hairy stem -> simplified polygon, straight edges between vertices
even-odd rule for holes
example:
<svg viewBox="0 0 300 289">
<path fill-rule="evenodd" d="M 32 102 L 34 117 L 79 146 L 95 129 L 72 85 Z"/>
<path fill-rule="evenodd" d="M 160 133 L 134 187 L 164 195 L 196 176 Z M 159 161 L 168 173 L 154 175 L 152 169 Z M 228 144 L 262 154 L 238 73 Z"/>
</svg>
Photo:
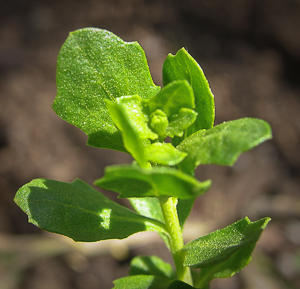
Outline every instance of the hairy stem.
<svg viewBox="0 0 300 289">
<path fill-rule="evenodd" d="M 184 245 L 181 227 L 180 226 L 177 211 L 177 203 L 178 199 L 173 197 L 166 198 L 160 198 L 160 202 L 165 222 L 166 228 L 170 236 L 170 247 L 173 258 L 175 265 L 178 279 L 187 283 L 193 285 L 190 268 L 183 266 L 184 256 L 184 252 L 180 251 Z"/>
</svg>

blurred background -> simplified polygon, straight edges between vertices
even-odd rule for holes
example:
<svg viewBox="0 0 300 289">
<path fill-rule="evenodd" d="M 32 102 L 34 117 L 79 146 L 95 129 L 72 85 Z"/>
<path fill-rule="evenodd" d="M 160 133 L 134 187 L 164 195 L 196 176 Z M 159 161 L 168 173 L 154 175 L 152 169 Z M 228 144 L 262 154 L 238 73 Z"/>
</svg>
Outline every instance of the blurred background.
<svg viewBox="0 0 300 289">
<path fill-rule="evenodd" d="M 87 147 L 84 133 L 60 119 L 50 108 L 56 94 L 55 75 L 57 55 L 69 32 L 84 27 L 96 27 L 108 29 L 127 41 L 137 40 L 145 50 L 154 81 L 158 85 L 162 85 L 161 74 L 162 64 L 168 53 L 175 54 L 178 49 L 184 46 L 203 68 L 215 96 L 216 108 L 216 123 L 243 117 L 257 117 L 268 121 L 273 129 L 274 139 L 242 155 L 232 168 L 212 166 L 204 166 L 197 169 L 197 177 L 201 180 L 212 179 L 213 185 L 209 192 L 198 199 L 185 228 L 186 241 L 225 226 L 247 215 L 253 221 L 265 216 L 272 218 L 255 251 L 252 261 L 243 271 L 232 278 L 212 281 L 212 289 L 287 289 L 300 288 L 300 45 L 300 0 L 294 0 L 184 0 L 112 0 L 58 1 L 13 0 L 1 1 L 0 18 L 0 261 L 0 289 L 97 289 L 108 289 L 113 287 L 112 280 L 126 275 L 131 258 L 139 254 L 157 254 L 169 262 L 170 256 L 155 233 L 140 233 L 121 241 L 116 240 L 87 244 L 74 242 L 64 237 L 44 232 L 27 222 L 27 216 L 12 202 L 17 189 L 34 178 L 41 177 L 70 182 L 78 177 L 90 184 L 102 175 L 105 165 L 130 162 L 131 158 L 125 154 Z M 115 194 L 104 192 L 107 196 L 128 206 L 124 200 L 117 200 Z"/>
</svg>

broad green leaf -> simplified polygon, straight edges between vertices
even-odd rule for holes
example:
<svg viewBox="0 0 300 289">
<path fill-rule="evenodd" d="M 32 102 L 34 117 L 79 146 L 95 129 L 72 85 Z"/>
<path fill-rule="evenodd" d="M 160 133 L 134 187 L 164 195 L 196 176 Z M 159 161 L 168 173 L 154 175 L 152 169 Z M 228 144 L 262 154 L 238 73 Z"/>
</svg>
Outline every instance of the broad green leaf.
<svg viewBox="0 0 300 289">
<path fill-rule="evenodd" d="M 194 289 L 196 288 L 186 283 L 179 280 L 175 280 L 166 288 L 169 289 Z"/>
<path fill-rule="evenodd" d="M 177 114 L 181 108 L 189 108 L 191 109 L 195 107 L 194 100 L 194 95 L 193 90 L 188 81 L 184 80 L 180 80 L 178 81 L 174 81 L 167 85 L 153 97 L 144 103 L 149 107 L 151 114 L 158 109 L 162 110 L 168 117 L 172 116 L 173 114 Z"/>
<path fill-rule="evenodd" d="M 181 169 L 191 174 L 197 166 L 201 164 L 233 165 L 241 153 L 247 151 L 272 137 L 271 129 L 268 123 L 260 119 L 248 118 L 244 118 L 236 120 L 222 123 L 206 131 L 199 131 L 190 136 L 180 143 L 176 148 L 188 154 L 188 155 L 179 165 Z"/>
<path fill-rule="evenodd" d="M 151 275 L 164 278 L 174 279 L 176 278 L 176 274 L 173 269 L 172 266 L 164 261 L 159 257 L 154 255 L 155 256 L 138 256 L 132 259 L 130 266 L 129 275 Z"/>
<path fill-rule="evenodd" d="M 90 28 L 85 28 L 70 33 L 59 53 L 57 67 L 57 95 L 53 105 L 54 111 L 63 119 L 84 131 L 88 136 L 88 140 L 87 144 L 96 147 L 125 151 L 121 139 L 120 132 L 116 129 L 105 105 L 105 98 L 114 101 L 119 97 L 126 95 L 140 95 L 144 100 L 150 98 L 161 89 L 154 84 L 150 74 L 144 51 L 137 42 L 126 42 L 117 36 L 110 32 L 102 29 Z"/>
<path fill-rule="evenodd" d="M 201 289 L 214 278 L 226 278 L 231 276 L 243 269 L 250 261 L 252 252 L 262 232 L 270 220 L 270 218 L 264 218 L 255 222 L 251 222 L 247 217 L 231 225 L 190 242 L 183 249 L 186 253 L 184 262 L 184 266 L 197 268 L 201 268 L 198 284 Z"/>
<path fill-rule="evenodd" d="M 172 116 L 169 121 L 169 125 L 166 130 L 166 135 L 171 137 L 172 138 L 175 136 L 183 137 L 183 132 L 194 123 L 197 117 L 197 113 L 191 109 L 183 108 L 179 110 L 179 113 Z"/>
<path fill-rule="evenodd" d="M 158 138 L 158 135 L 153 132 L 148 126 L 148 124 L 149 118 L 147 114 L 143 112 L 143 107 L 141 102 L 141 98 L 137 95 L 132 95 L 134 96 L 126 96 L 120 97 L 116 99 L 116 103 L 123 106 L 133 127 L 134 127 L 142 139 L 146 139 L 147 138 L 154 140 Z"/>
<path fill-rule="evenodd" d="M 125 109 L 122 105 L 116 103 L 108 100 L 106 100 L 106 104 L 112 118 L 115 124 L 122 133 L 123 140 L 125 148 L 128 150 L 133 157 L 139 164 L 142 167 L 147 167 L 147 162 L 146 158 L 144 145 L 140 136 L 138 132 L 134 126 L 133 126 L 131 121 Z"/>
<path fill-rule="evenodd" d="M 214 97 L 210 89 L 206 78 L 200 66 L 190 54 L 183 48 L 178 51 L 176 55 L 169 54 L 164 62 L 163 67 L 163 82 L 164 86 L 177 80 L 187 80 L 193 88 L 195 101 L 195 110 L 198 114 L 197 119 L 193 125 L 188 128 L 187 136 L 199 130 L 204 129 L 209 129 L 213 127 L 215 114 Z"/>
<path fill-rule="evenodd" d="M 165 136 L 167 127 L 168 127 L 169 123 L 167 116 L 162 110 L 158 109 L 157 110 L 153 112 L 150 116 L 149 127 L 160 136 Z"/>
<path fill-rule="evenodd" d="M 42 179 L 35 179 L 19 189 L 14 200 L 18 205 L 28 216 L 30 222 L 47 231 L 64 235 L 69 237 L 76 241 L 90 242 L 108 239 L 122 239 L 141 231 L 151 231 L 164 232 L 164 225 L 160 222 L 141 216 L 126 208 L 110 200 L 81 180 L 76 180 L 71 183 L 65 183 L 57 181 Z"/>
<path fill-rule="evenodd" d="M 105 175 L 103 178 L 96 180 L 94 184 L 105 189 L 120 193 L 119 197 L 124 198 L 147 197 L 172 196 L 181 199 L 187 199 L 194 198 L 206 192 L 209 188 L 211 184 L 210 180 L 201 183 L 191 176 L 187 175 L 176 169 L 164 167 L 155 167 L 148 169 L 144 169 L 134 165 L 116 165 L 114 166 L 110 166 L 105 169 Z"/>
<path fill-rule="evenodd" d="M 179 163 L 185 158 L 187 154 L 182 152 L 178 150 L 173 146 L 169 143 L 162 143 L 158 142 L 149 145 L 145 147 L 146 155 L 146 159 L 151 162 L 163 165 L 173 166 Z"/>
<path fill-rule="evenodd" d="M 113 289 L 164 289 L 168 288 L 168 286 L 172 281 L 171 279 L 163 278 L 155 276 L 147 275 L 133 275 L 135 276 L 124 277 L 113 281 L 114 285 Z"/>
</svg>

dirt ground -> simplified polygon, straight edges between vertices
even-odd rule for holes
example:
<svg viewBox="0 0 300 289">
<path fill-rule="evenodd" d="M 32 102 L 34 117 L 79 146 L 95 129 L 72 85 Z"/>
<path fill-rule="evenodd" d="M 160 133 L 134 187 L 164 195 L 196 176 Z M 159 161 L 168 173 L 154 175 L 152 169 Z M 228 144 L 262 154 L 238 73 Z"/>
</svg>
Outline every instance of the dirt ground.
<svg viewBox="0 0 300 289">
<path fill-rule="evenodd" d="M 182 47 L 186 47 L 203 68 L 215 96 L 216 108 L 216 123 L 248 116 L 261 118 L 272 124 L 274 139 L 241 156 L 232 168 L 212 166 L 204 166 L 196 170 L 199 180 L 212 179 L 213 185 L 209 192 L 198 199 L 187 224 L 185 232 L 186 240 L 225 226 L 248 215 L 252 221 L 269 215 L 272 220 L 260 241 L 249 266 L 233 278 L 213 281 L 211 289 L 300 289 L 300 59 L 300 2 L 296 0 L 204 0 L 200 1 L 142 0 L 30 1 L 12 0 L 1 5 L 0 14 L 0 254 L 0 289 L 82 289 L 108 289 L 113 287 L 112 280 L 126 275 L 131 257 L 141 254 L 157 254 L 169 261 L 170 257 L 157 236 L 151 233 L 137 234 L 123 241 L 108 241 L 91 244 L 75 243 L 67 238 L 44 232 L 27 222 L 27 217 L 13 202 L 14 195 L 19 187 L 37 177 L 49 178 L 68 182 L 80 178 L 90 184 L 102 175 L 106 165 L 130 162 L 130 157 L 120 153 L 85 146 L 86 137 L 80 130 L 64 122 L 50 109 L 56 93 L 55 79 L 56 59 L 60 48 L 70 31 L 85 27 L 96 27 L 108 29 L 127 41 L 137 40 L 145 50 L 154 81 L 157 85 L 161 85 L 161 70 L 163 61 L 169 52 L 173 54 Z M 116 200 L 116 196 L 105 192 L 111 198 Z"/>
</svg>

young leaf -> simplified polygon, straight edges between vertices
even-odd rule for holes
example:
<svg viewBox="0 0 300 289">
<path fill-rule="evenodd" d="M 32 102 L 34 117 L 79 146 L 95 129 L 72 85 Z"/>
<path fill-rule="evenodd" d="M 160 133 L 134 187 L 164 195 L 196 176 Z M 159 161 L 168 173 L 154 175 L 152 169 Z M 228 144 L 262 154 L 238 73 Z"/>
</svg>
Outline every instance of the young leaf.
<svg viewBox="0 0 300 289">
<path fill-rule="evenodd" d="M 151 275 L 164 278 L 174 279 L 176 278 L 176 274 L 170 264 L 165 262 L 160 258 L 159 257 L 154 255 L 155 256 L 138 256 L 132 259 L 131 263 L 130 264 L 130 268 L 129 275 Z"/>
<path fill-rule="evenodd" d="M 146 158 L 144 145 L 140 136 L 137 130 L 133 125 L 124 107 L 118 103 L 106 100 L 106 104 L 110 114 L 115 124 L 122 133 L 123 140 L 125 148 L 128 150 L 141 167 L 147 167 L 147 162 Z"/>
<path fill-rule="evenodd" d="M 145 169 L 132 165 L 116 165 L 114 166 L 110 166 L 105 169 L 105 175 L 103 178 L 96 180 L 94 184 L 105 189 L 120 193 L 121 198 L 149 197 L 170 196 L 182 199 L 187 199 L 194 198 L 206 192 L 209 188 L 211 184 L 210 180 L 203 182 L 199 182 L 194 178 L 175 169 L 163 167 L 154 167 L 150 169 Z"/>
<path fill-rule="evenodd" d="M 188 173 L 192 173 L 197 166 L 201 164 L 233 165 L 240 154 L 247 151 L 272 137 L 271 129 L 268 123 L 260 119 L 248 118 L 243 118 L 218 125 L 209 130 L 197 132 L 187 138 L 179 144 L 176 148 L 188 154 L 188 156 L 178 165 L 182 170 Z"/>
<path fill-rule="evenodd" d="M 146 153 L 146 158 L 148 161 L 162 165 L 174 166 L 181 162 L 187 155 L 187 154 L 178 150 L 173 146 L 169 143 L 162 143 L 158 142 L 149 145 L 145 147 Z"/>
<path fill-rule="evenodd" d="M 132 95 L 134 96 L 126 96 L 120 97 L 116 99 L 116 103 L 123 106 L 125 110 L 132 125 L 136 130 L 142 139 L 146 139 L 148 138 L 154 140 L 158 138 L 158 135 L 153 132 L 148 126 L 148 123 L 149 119 L 147 114 L 143 112 L 143 107 L 141 102 L 141 98 L 137 95 Z"/>
<path fill-rule="evenodd" d="M 133 275 L 135 276 L 124 277 L 113 281 L 114 285 L 113 289 L 164 289 L 168 288 L 168 286 L 172 281 L 171 279 L 163 278 L 151 275 Z"/>
<path fill-rule="evenodd" d="M 137 42 L 126 42 L 109 31 L 93 28 L 85 28 L 70 33 L 70 34 L 61 49 L 58 57 L 57 72 L 57 95 L 53 105 L 53 109 L 61 118 L 83 130 L 88 136 L 88 140 L 87 144 L 95 147 L 126 151 L 122 144 L 120 132 L 116 129 L 105 105 L 105 98 L 113 101 L 120 96 L 137 94 L 144 99 L 149 99 L 161 89 L 154 84 L 150 74 L 144 51 Z"/>
<path fill-rule="evenodd" d="M 192 87 L 189 85 L 188 81 L 184 80 L 180 80 L 178 81 L 174 81 L 166 86 L 154 96 L 150 99 L 144 103 L 149 107 L 151 113 L 157 110 L 161 110 L 169 117 L 173 115 L 178 113 L 181 108 L 189 108 L 191 109 L 195 107 L 194 100 L 194 95 Z"/>
<path fill-rule="evenodd" d="M 193 125 L 188 128 L 187 136 L 199 130 L 204 129 L 209 129 L 213 127 L 215 114 L 214 97 L 210 89 L 206 78 L 200 66 L 184 48 L 183 48 L 178 51 L 176 55 L 169 54 L 165 60 L 163 66 L 163 82 L 164 86 L 177 80 L 187 80 L 193 88 L 195 100 L 195 110 L 198 114 L 197 119 Z"/>
<path fill-rule="evenodd" d="M 76 180 L 71 183 L 65 183 L 51 180 L 41 179 L 35 179 L 19 189 L 14 200 L 18 205 L 28 216 L 30 222 L 47 231 L 64 235 L 69 237 L 76 241 L 90 242 L 108 239 L 122 239 L 141 231 L 151 231 L 164 232 L 164 223 L 141 216 L 126 208 L 108 199 L 87 184 L 80 180 Z"/>
<path fill-rule="evenodd" d="M 201 288 L 208 283 L 214 278 L 226 278 L 231 276 L 243 269 L 250 261 L 252 252 L 262 232 L 270 220 L 270 218 L 264 218 L 256 222 L 251 222 L 247 217 L 227 227 L 204 236 L 192 241 L 185 246 L 183 250 L 186 251 L 184 266 L 198 268 L 202 268 L 200 272 L 198 285 Z"/>
<path fill-rule="evenodd" d="M 181 137 L 183 136 L 183 132 L 194 123 L 197 117 L 197 113 L 193 110 L 186 108 L 181 108 L 178 114 L 173 115 L 170 119 L 169 125 L 166 130 L 166 135 L 171 137 L 172 138 L 175 136 Z"/>
</svg>

